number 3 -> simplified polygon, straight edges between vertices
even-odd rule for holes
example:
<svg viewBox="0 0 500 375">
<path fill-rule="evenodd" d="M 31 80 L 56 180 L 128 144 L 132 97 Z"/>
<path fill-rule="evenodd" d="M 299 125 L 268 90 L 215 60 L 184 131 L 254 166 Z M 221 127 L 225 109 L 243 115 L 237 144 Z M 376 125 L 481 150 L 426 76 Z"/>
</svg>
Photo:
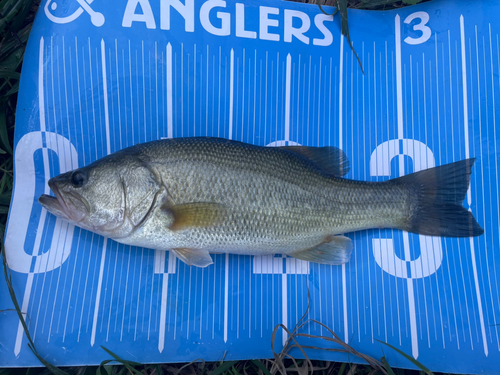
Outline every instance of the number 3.
<svg viewBox="0 0 500 375">
<path fill-rule="evenodd" d="M 420 44 L 426 42 L 431 36 L 431 29 L 426 25 L 429 20 L 429 13 L 421 11 L 420 12 L 416 12 L 409 15 L 404 21 L 404 23 L 409 24 L 415 19 L 418 18 L 422 21 L 413 27 L 413 30 L 422 32 L 422 35 L 418 38 L 408 37 L 404 39 L 405 42 L 412 45 Z"/>
</svg>

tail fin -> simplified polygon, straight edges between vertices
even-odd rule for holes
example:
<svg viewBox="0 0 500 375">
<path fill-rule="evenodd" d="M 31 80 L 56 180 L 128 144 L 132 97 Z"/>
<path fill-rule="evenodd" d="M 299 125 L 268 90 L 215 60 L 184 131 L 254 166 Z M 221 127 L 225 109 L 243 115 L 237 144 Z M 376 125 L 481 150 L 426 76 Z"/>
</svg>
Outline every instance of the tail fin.
<svg viewBox="0 0 500 375">
<path fill-rule="evenodd" d="M 462 206 L 469 186 L 471 169 L 476 159 L 467 159 L 461 161 L 417 172 L 394 180 L 396 184 L 402 184 L 406 186 L 416 201 L 410 205 L 410 215 L 407 227 L 401 228 L 406 231 L 424 235 L 450 237 L 468 237 L 481 235 L 484 231 L 470 212 Z"/>
</svg>

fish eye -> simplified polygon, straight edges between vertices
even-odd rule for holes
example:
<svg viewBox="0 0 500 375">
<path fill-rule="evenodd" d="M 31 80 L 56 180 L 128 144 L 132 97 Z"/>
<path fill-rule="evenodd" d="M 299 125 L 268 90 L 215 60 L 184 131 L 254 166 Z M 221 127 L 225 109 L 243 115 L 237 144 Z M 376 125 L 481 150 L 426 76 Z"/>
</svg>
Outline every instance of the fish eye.
<svg viewBox="0 0 500 375">
<path fill-rule="evenodd" d="M 75 170 L 71 175 L 71 182 L 74 187 L 80 187 L 84 185 L 86 183 L 87 179 L 86 173 L 82 170 Z"/>
</svg>

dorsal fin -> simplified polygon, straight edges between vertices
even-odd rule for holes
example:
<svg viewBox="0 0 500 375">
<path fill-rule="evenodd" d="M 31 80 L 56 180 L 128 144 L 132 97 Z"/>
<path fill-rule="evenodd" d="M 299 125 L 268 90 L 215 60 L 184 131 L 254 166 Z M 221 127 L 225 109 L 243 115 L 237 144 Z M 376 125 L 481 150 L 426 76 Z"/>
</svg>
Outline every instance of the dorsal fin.
<svg viewBox="0 0 500 375">
<path fill-rule="evenodd" d="M 350 169 L 349 161 L 345 153 L 339 148 L 331 146 L 319 147 L 297 146 L 282 146 L 280 148 L 297 154 L 310 160 L 329 173 L 336 177 L 341 177 L 347 174 Z"/>
</svg>

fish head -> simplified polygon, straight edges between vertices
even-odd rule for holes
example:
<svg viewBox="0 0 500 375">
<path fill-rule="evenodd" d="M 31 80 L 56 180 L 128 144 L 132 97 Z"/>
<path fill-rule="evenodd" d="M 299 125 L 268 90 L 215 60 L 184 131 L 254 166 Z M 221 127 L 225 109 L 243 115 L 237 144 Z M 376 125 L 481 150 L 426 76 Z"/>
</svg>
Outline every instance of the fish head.
<svg viewBox="0 0 500 375">
<path fill-rule="evenodd" d="M 95 164 L 64 173 L 50 179 L 47 183 L 55 196 L 43 195 L 39 198 L 39 203 L 51 213 L 80 227 L 107 236 L 122 225 L 125 212 L 124 190 L 119 171 L 106 163 L 95 163 Z"/>
<path fill-rule="evenodd" d="M 120 156 L 102 159 L 85 167 L 64 173 L 50 179 L 48 184 L 55 196 L 43 194 L 39 199 L 39 203 L 51 213 L 80 227 L 110 238 L 122 238 L 128 236 L 141 222 L 151 210 L 159 188 L 158 180 L 145 163 L 126 156 Z"/>
<path fill-rule="evenodd" d="M 85 167 L 64 173 L 50 179 L 48 184 L 55 196 L 43 194 L 39 199 L 39 203 L 51 213 L 80 227 L 113 239 L 125 238 L 144 222 L 153 210 L 162 189 L 161 178 L 144 157 L 124 150 L 99 160 Z"/>
</svg>

